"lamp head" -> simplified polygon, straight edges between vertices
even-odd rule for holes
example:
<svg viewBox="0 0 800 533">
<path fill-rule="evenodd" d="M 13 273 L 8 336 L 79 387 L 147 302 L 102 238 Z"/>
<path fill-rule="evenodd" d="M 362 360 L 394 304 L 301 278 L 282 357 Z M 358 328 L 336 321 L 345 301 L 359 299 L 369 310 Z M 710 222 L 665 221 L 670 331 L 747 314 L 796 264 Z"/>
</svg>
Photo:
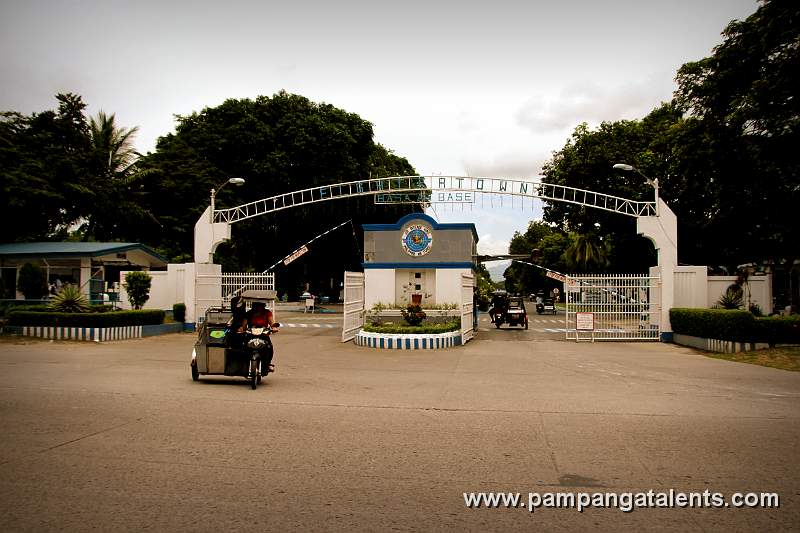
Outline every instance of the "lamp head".
<svg viewBox="0 0 800 533">
<path fill-rule="evenodd" d="M 245 183 L 245 179 L 241 178 L 230 178 L 228 181 L 228 183 L 235 185 L 241 185 Z"/>
<path fill-rule="evenodd" d="M 615 169 L 627 171 L 633 171 L 634 167 L 630 165 L 621 163 L 618 163 L 613 165 L 614 170 Z"/>
</svg>

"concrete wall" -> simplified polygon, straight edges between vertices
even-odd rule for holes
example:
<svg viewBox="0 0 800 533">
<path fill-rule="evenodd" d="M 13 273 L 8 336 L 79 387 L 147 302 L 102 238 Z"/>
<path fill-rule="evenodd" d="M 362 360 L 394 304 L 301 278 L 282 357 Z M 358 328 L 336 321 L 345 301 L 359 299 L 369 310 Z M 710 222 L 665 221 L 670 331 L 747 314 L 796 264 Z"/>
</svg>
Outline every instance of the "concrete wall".
<svg viewBox="0 0 800 533">
<path fill-rule="evenodd" d="M 391 304 L 395 301 L 396 282 L 394 269 L 365 269 L 364 273 L 365 293 L 365 309 L 370 310 L 376 303 Z"/>
<path fill-rule="evenodd" d="M 697 308 L 709 308 L 713 307 L 730 286 L 736 282 L 737 276 L 707 276 L 707 266 L 678 266 L 675 272 L 675 290 L 674 307 Z M 771 274 L 762 276 L 751 276 L 744 287 L 744 308 L 747 309 L 751 303 L 756 304 L 766 313 L 772 312 L 772 285 Z"/>
<path fill-rule="evenodd" d="M 149 272 L 152 279 L 150 298 L 143 308 L 171 310 L 174 303 L 186 303 L 186 322 L 196 323 L 198 317 L 202 317 L 208 307 L 222 305 L 221 281 L 222 274 L 220 265 L 206 263 L 202 264 L 192 263 L 183 264 L 168 264 L 166 272 Z M 120 306 L 125 309 L 131 308 L 127 295 L 122 285 L 126 272 L 120 272 Z"/>
<path fill-rule="evenodd" d="M 674 288 L 675 292 L 674 307 L 687 308 L 707 308 L 707 267 L 703 266 L 677 266 L 675 272 L 675 279 Z"/>
<path fill-rule="evenodd" d="M 152 309 L 171 310 L 174 303 L 186 303 L 186 288 L 185 284 L 187 264 L 167 264 L 167 271 L 152 271 L 148 272 L 152 279 L 149 299 L 144 306 L 145 309 Z M 128 297 L 123 285 L 127 271 L 122 271 L 120 275 L 120 307 L 130 310 L 131 306 Z"/>
<path fill-rule="evenodd" d="M 744 309 L 749 308 L 750 304 L 757 304 L 766 315 L 772 312 L 772 306 L 771 275 L 763 276 L 750 276 L 747 283 L 743 287 L 743 293 Z M 738 278 L 735 276 L 709 276 L 707 290 L 707 306 L 710 307 L 716 304 L 720 297 L 725 294 L 729 286 L 735 283 Z"/>
<path fill-rule="evenodd" d="M 471 269 L 436 269 L 436 304 L 456 304 L 460 306 L 462 290 L 462 274 L 472 274 Z"/>
</svg>

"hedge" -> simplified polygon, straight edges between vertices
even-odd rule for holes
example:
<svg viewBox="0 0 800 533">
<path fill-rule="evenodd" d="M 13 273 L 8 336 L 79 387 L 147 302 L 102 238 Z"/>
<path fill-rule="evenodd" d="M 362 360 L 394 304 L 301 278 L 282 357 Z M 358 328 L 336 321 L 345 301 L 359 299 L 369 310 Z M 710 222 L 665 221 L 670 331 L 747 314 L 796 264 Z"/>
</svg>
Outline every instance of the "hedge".
<svg viewBox="0 0 800 533">
<path fill-rule="evenodd" d="M 165 314 L 164 310 L 132 310 L 101 313 L 71 313 L 28 311 L 12 311 L 8 313 L 9 325 L 14 326 L 77 327 L 117 327 L 159 324 L 164 322 Z"/>
<path fill-rule="evenodd" d="M 396 324 L 377 325 L 373 324 L 368 324 L 363 327 L 363 331 L 375 333 L 398 334 L 434 334 L 450 332 L 459 330 L 461 326 L 460 322 L 450 322 L 443 324 L 433 324 L 417 326 L 412 326 Z"/>
<path fill-rule="evenodd" d="M 751 312 L 742 310 L 702 309 L 672 308 L 670 312 L 670 319 L 674 333 L 698 337 L 739 342 L 767 342 L 771 344 L 782 343 L 800 343 L 800 316 L 756 318 Z"/>
<path fill-rule="evenodd" d="M 800 315 L 792 315 L 790 316 L 779 316 L 756 318 L 756 323 L 758 327 L 757 334 L 758 339 L 767 342 L 771 345 L 778 344 L 791 344 L 800 343 Z"/>
</svg>

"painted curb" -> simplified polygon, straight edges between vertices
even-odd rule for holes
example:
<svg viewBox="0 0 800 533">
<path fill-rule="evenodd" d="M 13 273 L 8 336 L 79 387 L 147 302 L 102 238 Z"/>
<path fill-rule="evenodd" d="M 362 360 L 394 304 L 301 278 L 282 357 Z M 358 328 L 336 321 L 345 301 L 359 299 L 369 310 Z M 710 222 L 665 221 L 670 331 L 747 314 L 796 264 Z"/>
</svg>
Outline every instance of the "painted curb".
<svg viewBox="0 0 800 533">
<path fill-rule="evenodd" d="M 461 332 L 457 331 L 438 334 L 394 334 L 376 333 L 360 331 L 355 337 L 354 341 L 356 345 L 379 349 L 406 350 L 434 350 L 451 348 L 462 344 Z"/>
<path fill-rule="evenodd" d="M 718 353 L 734 353 L 759 350 L 769 348 L 769 343 L 764 343 L 742 342 L 703 338 L 675 333 L 673 336 L 673 342 L 680 345 Z"/>
<path fill-rule="evenodd" d="M 141 338 L 172 333 L 179 333 L 183 331 L 183 323 L 169 323 L 163 324 L 103 328 L 85 327 L 62 327 L 28 326 L 4 327 L 4 331 L 16 333 L 23 336 L 57 340 L 69 340 L 103 342 Z"/>
</svg>

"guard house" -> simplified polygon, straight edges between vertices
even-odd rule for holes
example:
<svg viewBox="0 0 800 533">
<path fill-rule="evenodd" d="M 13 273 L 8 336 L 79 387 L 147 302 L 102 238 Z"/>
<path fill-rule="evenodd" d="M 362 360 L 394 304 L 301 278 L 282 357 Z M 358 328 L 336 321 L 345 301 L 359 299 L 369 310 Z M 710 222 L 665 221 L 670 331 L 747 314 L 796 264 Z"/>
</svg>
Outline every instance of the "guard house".
<svg viewBox="0 0 800 533">
<path fill-rule="evenodd" d="M 440 224 L 426 214 L 414 213 L 401 218 L 396 224 L 366 224 L 362 226 L 364 231 L 364 260 L 365 308 L 369 309 L 377 303 L 406 305 L 417 303 L 423 306 L 430 305 L 459 304 L 462 298 L 461 293 L 462 274 L 471 274 L 476 267 L 478 236 L 474 224 L 468 223 Z"/>
</svg>

